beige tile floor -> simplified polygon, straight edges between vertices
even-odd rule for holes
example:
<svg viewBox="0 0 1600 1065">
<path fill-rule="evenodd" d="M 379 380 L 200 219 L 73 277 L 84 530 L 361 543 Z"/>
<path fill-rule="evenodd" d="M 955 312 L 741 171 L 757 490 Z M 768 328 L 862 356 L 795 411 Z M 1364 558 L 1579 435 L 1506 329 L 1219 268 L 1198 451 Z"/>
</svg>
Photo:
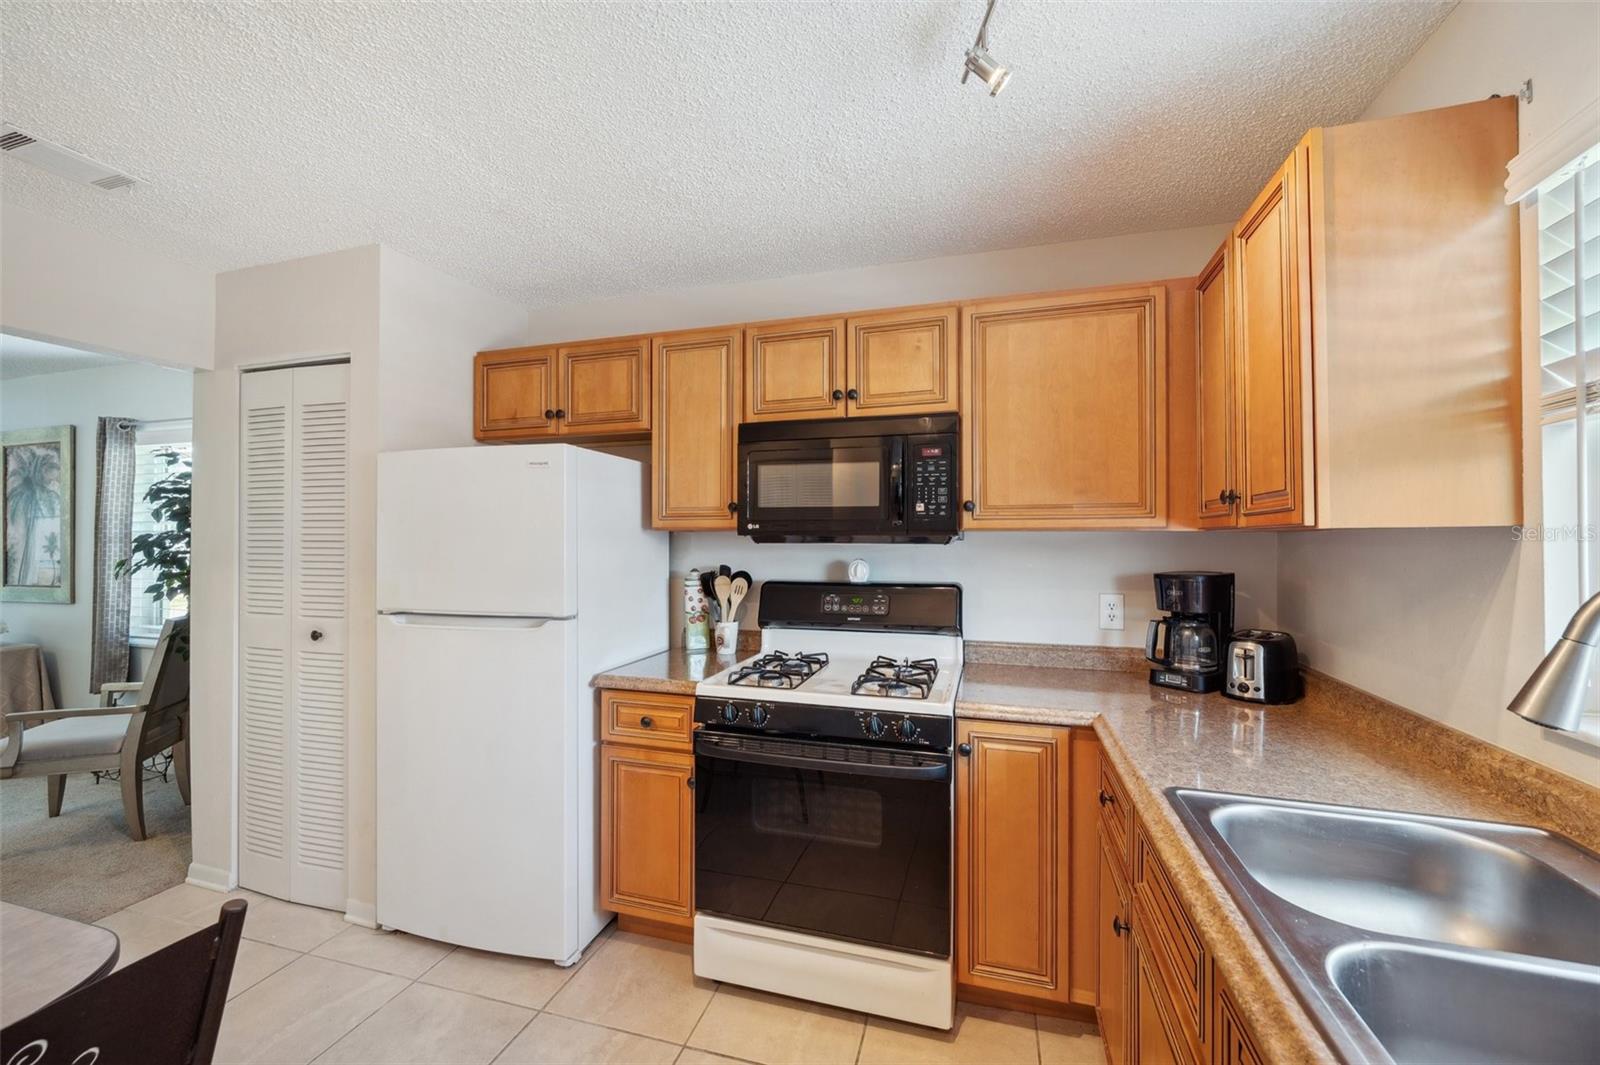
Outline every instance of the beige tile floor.
<svg viewBox="0 0 1600 1065">
<path fill-rule="evenodd" d="M 600 1062 L 705 1065 L 728 1062 L 791 1063 L 1034 1063 L 1038 1065 L 1102 1065 L 1103 1047 L 1093 1027 L 1028 1013 L 962 1006 L 954 1031 L 944 1033 L 694 978 L 688 947 L 608 929 L 571 969 L 348 925 L 338 914 L 238 891 L 250 904 L 216 1057 L 218 1063 L 343 1063 L 349 1065 Z M 214 921 L 224 895 L 182 884 L 101 920 L 121 937 L 121 966 Z"/>
</svg>

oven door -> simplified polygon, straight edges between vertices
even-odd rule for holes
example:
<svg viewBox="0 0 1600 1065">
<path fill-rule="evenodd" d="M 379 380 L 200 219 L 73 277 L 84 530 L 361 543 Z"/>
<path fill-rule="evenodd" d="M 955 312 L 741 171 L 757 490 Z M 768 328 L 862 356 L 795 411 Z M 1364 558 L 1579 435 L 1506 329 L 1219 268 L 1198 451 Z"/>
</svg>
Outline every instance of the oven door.
<svg viewBox="0 0 1600 1065">
<path fill-rule="evenodd" d="M 895 538 L 905 534 L 904 436 L 842 436 L 743 443 L 740 448 L 739 532 L 757 540 Z"/>
<path fill-rule="evenodd" d="M 696 833 L 695 904 L 699 912 L 838 939 L 943 958 L 950 957 L 952 781 L 949 753 L 882 748 L 867 745 L 700 731 L 695 740 Z"/>
</svg>

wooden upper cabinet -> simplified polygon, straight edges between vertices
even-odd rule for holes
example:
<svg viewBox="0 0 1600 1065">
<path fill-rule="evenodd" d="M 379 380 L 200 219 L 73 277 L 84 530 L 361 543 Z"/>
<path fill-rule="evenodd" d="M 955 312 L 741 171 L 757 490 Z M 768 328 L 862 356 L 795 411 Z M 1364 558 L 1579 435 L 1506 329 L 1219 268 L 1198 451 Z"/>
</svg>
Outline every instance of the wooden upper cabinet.
<svg viewBox="0 0 1600 1065">
<path fill-rule="evenodd" d="M 1230 243 L 1225 241 L 1197 279 L 1197 305 L 1195 338 L 1196 396 L 1195 450 L 1197 457 L 1198 525 L 1203 528 L 1230 526 L 1235 523 L 1233 455 L 1234 419 L 1232 329 L 1230 300 Z"/>
<path fill-rule="evenodd" d="M 1104 290 L 1051 297 L 971 304 L 962 308 L 963 482 L 966 494 L 964 527 L 1001 529 L 1164 526 L 1167 500 L 1165 287 L 1155 286 Z"/>
<path fill-rule="evenodd" d="M 694 769 L 693 754 L 609 744 L 602 745 L 601 830 L 601 891 L 605 908 L 652 920 L 688 925 L 694 915 L 692 891 L 694 816 L 690 782 Z"/>
<path fill-rule="evenodd" d="M 554 434 L 558 431 L 554 411 L 556 404 L 555 374 L 556 348 L 511 349 L 485 352 L 476 355 L 474 367 L 474 437 L 480 440 L 530 438 Z"/>
<path fill-rule="evenodd" d="M 1068 1002 L 1069 870 L 1067 827 L 1069 816 L 1069 729 L 982 721 L 960 721 L 957 727 L 958 742 L 971 750 L 957 760 L 956 803 L 956 974 L 957 984 L 1060 1004 Z"/>
<path fill-rule="evenodd" d="M 652 525 L 664 529 L 733 529 L 736 521 L 729 505 L 736 501 L 737 434 L 743 342 L 741 329 L 656 337 L 653 343 L 654 406 L 652 444 Z"/>
<path fill-rule="evenodd" d="M 648 338 L 623 338 L 557 348 L 557 375 L 560 383 L 558 408 L 561 434 L 566 435 L 583 435 L 644 432 L 650 429 L 650 355 Z"/>
<path fill-rule="evenodd" d="M 1310 453 L 1305 436 L 1309 426 L 1310 352 L 1302 332 L 1309 326 L 1308 308 L 1301 305 L 1309 291 L 1309 268 L 1302 255 L 1308 243 L 1309 211 L 1304 174 L 1308 167 L 1307 146 L 1303 143 L 1276 173 L 1235 228 L 1231 242 L 1235 313 L 1234 329 L 1237 420 L 1235 439 L 1238 523 L 1244 526 L 1292 526 L 1310 523 L 1315 517 L 1307 495 Z"/>
<path fill-rule="evenodd" d="M 916 414 L 956 410 L 960 372 L 957 356 L 958 307 L 949 306 L 856 317 L 847 320 L 846 398 L 849 415 Z"/>
<path fill-rule="evenodd" d="M 841 416 L 845 415 L 844 320 L 837 318 L 759 324 L 747 328 L 748 360 L 745 377 L 745 421 L 758 421 Z"/>
</svg>

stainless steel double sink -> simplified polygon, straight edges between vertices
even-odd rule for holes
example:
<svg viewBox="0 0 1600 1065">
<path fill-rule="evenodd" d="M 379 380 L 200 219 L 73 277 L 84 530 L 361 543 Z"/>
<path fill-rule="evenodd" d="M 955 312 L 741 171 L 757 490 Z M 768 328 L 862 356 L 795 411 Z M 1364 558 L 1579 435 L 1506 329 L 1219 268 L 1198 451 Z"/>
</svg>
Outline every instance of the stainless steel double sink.
<svg viewBox="0 0 1600 1065">
<path fill-rule="evenodd" d="M 1529 827 L 1177 788 L 1166 793 L 1211 864 L 1335 1049 L 1350 1063 L 1600 1063 L 1600 857 L 1562 836 Z"/>
</svg>

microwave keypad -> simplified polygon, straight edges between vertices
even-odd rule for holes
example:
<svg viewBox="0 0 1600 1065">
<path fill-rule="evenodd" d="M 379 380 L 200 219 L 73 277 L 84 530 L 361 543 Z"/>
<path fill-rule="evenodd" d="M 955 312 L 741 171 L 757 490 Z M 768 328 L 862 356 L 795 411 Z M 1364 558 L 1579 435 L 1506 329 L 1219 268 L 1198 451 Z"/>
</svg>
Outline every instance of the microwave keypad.
<svg viewBox="0 0 1600 1065">
<path fill-rule="evenodd" d="M 951 457 L 945 447 L 925 446 L 918 448 L 918 456 L 914 459 L 911 489 L 911 519 L 947 518 L 951 513 Z"/>
</svg>

